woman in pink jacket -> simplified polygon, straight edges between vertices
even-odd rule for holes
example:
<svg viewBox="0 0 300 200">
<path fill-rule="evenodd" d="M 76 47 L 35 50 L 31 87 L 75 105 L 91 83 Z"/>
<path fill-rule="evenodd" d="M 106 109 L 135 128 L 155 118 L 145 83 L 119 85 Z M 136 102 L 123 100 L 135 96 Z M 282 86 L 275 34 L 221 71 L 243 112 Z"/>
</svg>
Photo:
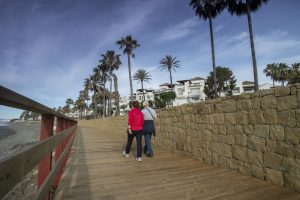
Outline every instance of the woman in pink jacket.
<svg viewBox="0 0 300 200">
<path fill-rule="evenodd" d="M 141 161 L 142 151 L 142 135 L 143 135 L 142 131 L 143 127 L 144 119 L 142 112 L 138 109 L 139 107 L 139 102 L 137 101 L 133 101 L 132 104 L 133 108 L 128 114 L 128 138 L 126 148 L 124 152 L 123 150 L 123 154 L 125 157 L 129 157 L 129 155 L 134 137 L 136 137 L 137 149 L 137 155 L 136 159 L 137 161 Z"/>
</svg>

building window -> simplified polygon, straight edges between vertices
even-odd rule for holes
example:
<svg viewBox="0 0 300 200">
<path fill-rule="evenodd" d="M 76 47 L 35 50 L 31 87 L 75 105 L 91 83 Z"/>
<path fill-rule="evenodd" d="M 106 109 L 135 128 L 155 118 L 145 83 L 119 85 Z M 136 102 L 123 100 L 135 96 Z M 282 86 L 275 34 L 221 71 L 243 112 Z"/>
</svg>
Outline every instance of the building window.
<svg viewBox="0 0 300 200">
<path fill-rule="evenodd" d="M 191 95 L 200 95 L 200 88 L 193 88 L 195 89 L 191 89 L 190 92 Z"/>
<path fill-rule="evenodd" d="M 179 96 L 183 95 L 183 89 L 178 89 L 177 92 Z"/>
</svg>

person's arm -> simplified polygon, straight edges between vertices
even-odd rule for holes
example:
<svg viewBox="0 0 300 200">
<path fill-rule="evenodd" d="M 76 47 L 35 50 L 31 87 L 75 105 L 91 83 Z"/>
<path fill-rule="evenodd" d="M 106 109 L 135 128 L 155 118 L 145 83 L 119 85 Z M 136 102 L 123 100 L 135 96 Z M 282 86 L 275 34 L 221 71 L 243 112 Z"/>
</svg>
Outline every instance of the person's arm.
<svg viewBox="0 0 300 200">
<path fill-rule="evenodd" d="M 132 117 L 132 112 L 129 112 L 128 115 L 128 133 L 131 134 L 132 134 L 131 128 L 132 120 L 133 120 Z"/>
</svg>

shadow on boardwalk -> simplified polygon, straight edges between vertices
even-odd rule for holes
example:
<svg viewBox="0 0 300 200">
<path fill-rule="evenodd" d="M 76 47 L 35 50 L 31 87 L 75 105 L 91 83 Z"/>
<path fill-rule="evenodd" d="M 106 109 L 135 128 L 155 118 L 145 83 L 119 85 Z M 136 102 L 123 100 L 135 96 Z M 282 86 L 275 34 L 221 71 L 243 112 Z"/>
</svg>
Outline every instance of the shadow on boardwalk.
<svg viewBox="0 0 300 200">
<path fill-rule="evenodd" d="M 123 157 L 121 153 L 125 142 L 122 138 L 112 135 L 100 133 L 97 129 L 83 127 L 81 132 L 79 131 L 69 160 L 56 194 L 56 199 L 73 200 L 106 199 L 104 200 L 127 199 L 173 199 L 199 199 L 204 200 L 208 199 L 249 200 L 271 200 L 282 199 L 293 200 L 300 199 L 300 194 L 290 189 L 275 186 L 257 179 L 239 174 L 233 171 L 206 164 L 190 158 L 178 156 L 161 150 L 156 150 L 154 158 L 149 158 L 143 157 L 143 162 L 136 162 L 132 152 L 129 158 Z"/>
</svg>

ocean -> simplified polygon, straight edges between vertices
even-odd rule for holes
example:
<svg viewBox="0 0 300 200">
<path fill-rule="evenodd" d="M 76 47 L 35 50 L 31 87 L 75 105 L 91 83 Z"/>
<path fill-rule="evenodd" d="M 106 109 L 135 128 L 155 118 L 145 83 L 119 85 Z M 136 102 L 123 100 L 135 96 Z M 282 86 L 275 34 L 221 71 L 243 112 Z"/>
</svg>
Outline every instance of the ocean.
<svg viewBox="0 0 300 200">
<path fill-rule="evenodd" d="M 8 126 L 10 121 L 9 119 L 0 119 L 0 126 Z"/>
</svg>

